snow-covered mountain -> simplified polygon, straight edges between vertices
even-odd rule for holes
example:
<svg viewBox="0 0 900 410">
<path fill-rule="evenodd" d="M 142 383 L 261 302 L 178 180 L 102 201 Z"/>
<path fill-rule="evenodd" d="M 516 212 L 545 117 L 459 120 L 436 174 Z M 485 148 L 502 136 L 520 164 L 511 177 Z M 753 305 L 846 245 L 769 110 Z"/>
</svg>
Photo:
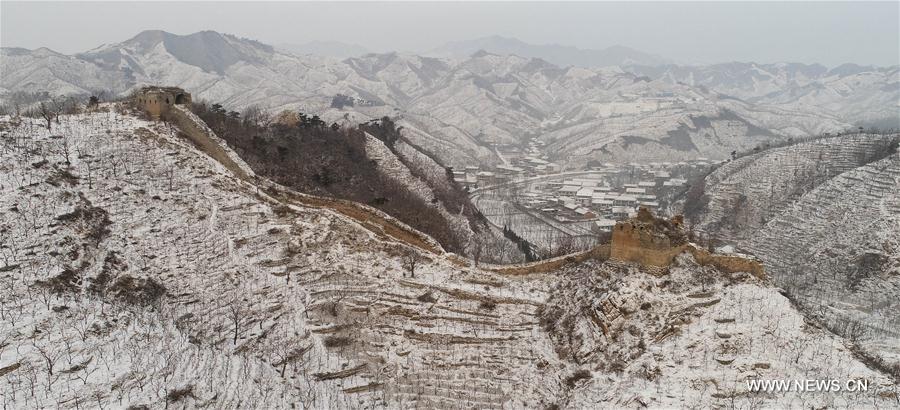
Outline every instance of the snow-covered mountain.
<svg viewBox="0 0 900 410">
<path fill-rule="evenodd" d="M 683 83 L 695 86 L 702 86 L 712 91 L 752 103 L 792 110 L 803 110 L 813 107 L 832 113 L 847 122 L 897 127 L 900 121 L 900 66 L 876 67 L 846 64 L 830 69 L 818 64 L 809 65 L 797 63 L 762 64 L 750 63 L 728 63 L 699 67 L 670 65 L 658 66 L 629 66 L 628 70 L 673 84 Z"/>
<path fill-rule="evenodd" d="M 266 182 L 215 136 L 197 146 L 171 124 L 141 120 L 121 106 L 104 104 L 88 113 L 62 116 L 49 130 L 37 119 L 0 117 L 0 278 L 0 392 L 7 408 L 155 407 L 272 408 L 524 408 L 539 405 L 564 408 L 697 407 L 788 407 L 799 403 L 796 394 L 750 392 L 746 380 L 827 378 L 868 381 L 869 390 L 843 394 L 811 394 L 801 402 L 814 407 L 894 406 L 898 383 L 887 374 L 869 366 L 853 344 L 809 323 L 779 291 L 750 273 L 722 273 L 683 254 L 666 274 L 622 262 L 594 260 L 569 263 L 551 272 L 509 275 L 473 267 L 471 262 L 378 226 L 378 220 Z"/>
<path fill-rule="evenodd" d="M 875 134 L 854 133 L 815 140 L 768 150 L 736 159 L 719 167 L 694 188 L 686 205 L 697 229 L 724 243 L 733 244 L 758 256 L 765 264 L 776 284 L 787 290 L 794 300 L 825 323 L 833 331 L 856 340 L 890 365 L 900 369 L 900 340 L 897 296 L 900 291 L 900 156 L 897 152 L 900 137 L 897 133 Z"/>
<path fill-rule="evenodd" d="M 437 58 L 397 53 L 369 54 L 339 61 L 331 57 L 287 54 L 257 42 L 214 32 L 202 32 L 184 36 L 149 30 L 125 42 L 108 45 L 71 57 L 45 50 L 2 49 L 2 97 L 8 102 L 16 92 L 60 94 L 88 94 L 104 88 L 120 95 L 142 84 L 176 85 L 191 91 L 196 99 L 206 99 L 239 110 L 254 104 L 275 111 L 287 109 L 318 113 L 329 122 L 362 121 L 387 115 L 398 118 L 412 141 L 452 165 L 499 162 L 491 144 L 521 144 L 526 137 L 540 137 L 551 149 L 547 155 L 574 165 L 595 161 L 622 161 L 728 157 L 730 151 L 746 151 L 767 142 L 844 130 L 865 122 L 882 124 L 896 117 L 900 93 L 898 68 L 843 66 L 828 71 L 825 67 L 788 64 L 766 66 L 738 63 L 701 67 L 629 65 L 625 67 L 589 68 L 574 66 L 562 68 L 539 58 L 481 51 L 458 58 Z M 336 94 L 350 95 L 356 103 L 352 106 L 331 107 Z"/>
</svg>

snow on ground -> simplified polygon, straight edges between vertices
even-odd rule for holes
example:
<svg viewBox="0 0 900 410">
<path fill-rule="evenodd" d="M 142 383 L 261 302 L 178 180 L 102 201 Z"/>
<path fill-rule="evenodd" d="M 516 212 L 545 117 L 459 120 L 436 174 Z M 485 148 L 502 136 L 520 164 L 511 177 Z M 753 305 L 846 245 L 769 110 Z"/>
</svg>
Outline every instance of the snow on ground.
<svg viewBox="0 0 900 410">
<path fill-rule="evenodd" d="M 554 306 L 564 311 L 552 333 L 561 351 L 573 351 L 580 359 L 580 369 L 590 371 L 588 381 L 574 382 L 565 403 L 570 408 L 687 408 L 710 407 L 747 408 L 856 407 L 889 407 L 897 405 L 898 384 L 888 377 L 867 367 L 856 358 L 842 339 L 806 321 L 786 297 L 747 274 L 724 274 L 695 264 L 689 255 L 682 255 L 667 275 L 655 276 L 609 262 L 591 270 L 576 268 L 568 271 L 570 282 L 563 281 L 552 294 L 546 312 L 553 318 Z M 868 380 L 869 392 L 815 393 L 758 393 L 749 391 L 747 381 L 756 379 L 813 379 Z M 567 325 L 575 331 L 558 332 Z"/>
<path fill-rule="evenodd" d="M 522 261 L 523 255 L 515 249 L 513 243 L 504 238 L 499 230 L 487 228 L 475 233 L 461 208 L 458 213 L 451 213 L 445 204 L 439 201 L 436 189 L 450 192 L 457 188 L 448 186 L 450 182 L 445 169 L 432 159 L 416 148 L 402 141 L 396 141 L 397 155 L 381 141 L 367 133 L 366 138 L 366 153 L 369 158 L 375 161 L 384 174 L 402 184 L 432 206 L 436 208 L 444 219 L 452 228 L 458 238 L 467 238 L 469 250 L 478 245 L 485 249 L 482 253 L 492 253 L 484 257 L 496 262 Z M 403 156 L 403 162 L 398 155 Z"/>
<path fill-rule="evenodd" d="M 0 367 L 4 367 L 3 397 L 16 407 L 63 407 L 162 404 L 175 399 L 178 389 L 190 388 L 184 399 L 199 405 L 209 401 L 225 407 L 240 407 L 252 403 L 314 403 L 337 394 L 329 384 L 310 384 L 309 370 L 291 365 L 295 378 L 281 378 L 273 369 L 278 345 L 301 347 L 304 326 L 300 315 L 285 315 L 285 311 L 303 310 L 303 294 L 271 286 L 287 268 L 272 261 L 280 258 L 287 244 L 274 231 L 280 229 L 316 232 L 315 224 L 292 224 L 291 219 L 275 216 L 273 208 L 239 187 L 235 179 L 225 175 L 226 170 L 177 138 L 172 128 L 111 112 L 65 117 L 49 132 L 30 121 L 3 131 L 2 180 L 3 234 L 4 281 L 10 290 L 4 294 L 3 348 L 0 352 Z M 236 344 L 229 337 L 233 306 L 237 308 L 240 325 Z M 335 362 L 322 361 L 317 367 L 337 366 Z M 64 151 L 69 151 L 70 165 L 64 162 Z M 281 304 L 298 297 L 299 302 Z"/>
<path fill-rule="evenodd" d="M 785 211 L 794 202 L 817 186 L 842 173 L 851 170 L 885 154 L 890 144 L 900 139 L 897 134 L 853 134 L 821 139 L 773 149 L 739 158 L 722 165 L 706 178 L 705 193 L 709 200 L 695 228 L 716 235 L 719 239 L 731 241 L 746 240 L 767 223 Z"/>
<path fill-rule="evenodd" d="M 557 299 L 557 288 L 572 288 L 572 272 L 508 277 L 467 267 L 451 256 L 430 254 L 380 236 L 336 212 L 279 203 L 179 138 L 175 128 L 111 111 L 61 117 L 49 132 L 38 120 L 0 118 L 0 280 L 6 290 L 0 297 L 0 390 L 6 408 L 150 407 L 279 408 L 524 408 L 557 404 L 570 407 L 621 407 L 635 391 L 647 391 L 632 370 L 643 360 L 659 365 L 671 395 L 688 397 L 684 403 L 665 396 L 659 404 L 704 406 L 709 396 L 695 393 L 697 368 L 709 369 L 701 378 L 733 383 L 738 373 L 682 350 L 695 340 L 707 340 L 710 354 L 726 342 L 712 332 L 712 319 L 734 317 L 734 327 L 721 326 L 737 340 L 734 364 L 769 361 L 772 375 L 814 374 L 820 363 L 837 376 L 858 375 L 884 385 L 884 380 L 841 352 L 841 344 L 813 330 L 805 334 L 797 314 L 775 291 L 760 283 L 714 281 L 714 295 L 696 299 L 704 305 L 686 309 L 707 271 L 687 265 L 670 276 L 654 277 L 633 267 L 592 262 L 570 268 L 592 275 L 626 273 L 620 284 L 595 291 L 585 285 L 578 295 L 593 304 L 612 292 L 642 314 L 626 323 L 649 331 L 678 317 L 680 332 L 662 340 L 645 340 L 646 351 L 624 362 L 626 373 L 607 367 L 593 371 L 588 387 L 569 376 L 584 366 L 559 353 L 560 339 L 541 324 L 543 311 Z M 781 341 L 807 337 L 810 355 L 797 358 Z M 851 404 L 889 406 L 895 398 L 866 395 Z M 634 337 L 624 336 L 622 345 L 607 344 L 613 354 L 636 352 Z M 754 337 L 773 337 L 778 350 L 743 345 Z M 775 317 L 758 314 L 762 306 L 772 306 Z M 654 302 L 652 309 L 641 311 L 640 299 Z M 621 334 L 621 325 L 611 322 L 610 329 Z M 792 404 L 776 397 L 768 404 Z"/>
<path fill-rule="evenodd" d="M 384 406 L 385 395 L 414 402 L 419 395 L 440 397 L 441 393 L 424 392 L 433 383 L 422 377 L 409 378 L 407 391 L 391 391 L 376 382 L 432 369 L 420 354 L 447 360 L 444 349 L 457 343 L 449 334 L 459 333 L 461 347 L 472 343 L 501 344 L 512 334 L 532 335 L 524 318 L 511 321 L 509 330 L 492 330 L 506 315 L 503 303 L 515 306 L 528 293 L 515 284 L 488 293 L 485 289 L 503 282 L 459 268 L 447 260 L 421 255 L 406 291 L 386 292 L 408 273 L 400 262 L 409 247 L 377 240 L 371 232 L 332 212 L 272 204 L 177 136 L 175 129 L 112 112 L 62 117 L 51 133 L 30 119 L 20 124 L 4 122 L 1 206 L 14 211 L 3 214 L 3 280 L 12 290 L 4 295 L 0 365 L 4 373 L 2 388 L 9 403 L 27 407 L 55 406 L 74 407 L 89 400 L 99 406 L 165 403 L 167 397 L 197 406 L 207 402 L 224 407 L 240 407 L 242 403 L 276 408 L 297 402 L 302 408 Z M 382 333 L 383 326 L 345 317 L 363 291 L 340 288 L 336 299 L 327 295 L 354 280 L 372 286 L 370 309 L 404 298 L 424 307 L 423 317 L 398 328 L 408 352 L 388 350 L 373 337 L 360 339 L 360 343 L 376 343 L 370 354 L 329 338 L 348 319 L 357 327 Z M 484 390 L 483 406 L 498 406 L 511 396 L 486 375 L 459 388 Z M 419 364 L 412 371 L 382 365 L 405 356 Z M 499 303 L 495 313 L 477 313 L 484 293 Z M 339 317 L 322 318 L 316 309 L 332 301 Z M 40 350 L 27 348 L 32 342 L 53 356 L 54 376 Z M 468 328 L 445 328 L 420 321 L 470 324 Z M 432 287 L 440 304 L 417 300 Z M 37 376 L 34 397 L 22 379 Z M 69 322 L 84 326 L 83 335 L 70 327 Z M 70 151 L 69 164 L 64 163 L 63 145 Z M 129 342 L 134 353 L 118 354 Z M 524 314 L 538 302 L 533 301 L 522 306 Z M 67 374 L 87 375 L 82 382 Z M 191 387 L 180 399 L 177 390 Z M 447 334 L 430 335 L 432 327 Z M 431 350 L 418 352 L 419 343 Z M 390 315 L 372 315 L 373 321 Z"/>
<path fill-rule="evenodd" d="M 894 154 L 888 157 L 838 175 L 805 195 L 762 229 L 744 244 L 764 261 L 778 284 L 793 293 L 809 309 L 821 317 L 842 334 L 857 339 L 864 347 L 900 367 L 900 304 L 897 297 L 900 292 L 900 155 Z"/>
</svg>

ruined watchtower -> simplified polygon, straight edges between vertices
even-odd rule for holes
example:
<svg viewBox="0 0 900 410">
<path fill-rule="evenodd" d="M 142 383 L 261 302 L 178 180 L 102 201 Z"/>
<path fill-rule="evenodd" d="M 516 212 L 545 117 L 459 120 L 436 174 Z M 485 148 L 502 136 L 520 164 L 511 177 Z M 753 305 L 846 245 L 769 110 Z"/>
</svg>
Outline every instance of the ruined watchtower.
<svg viewBox="0 0 900 410">
<path fill-rule="evenodd" d="M 684 246 L 687 242 L 687 236 L 684 230 L 682 218 L 678 216 L 669 220 L 655 217 L 647 208 L 641 207 L 637 216 L 629 220 L 617 223 L 613 230 L 612 239 L 611 258 L 625 261 L 636 262 L 646 266 L 667 267 L 677 255 L 685 250 Z"/>
<path fill-rule="evenodd" d="M 159 119 L 161 115 L 177 104 L 191 104 L 191 94 L 178 87 L 170 87 L 148 86 L 140 89 L 134 96 L 134 103 L 149 114 L 155 119 Z"/>
<path fill-rule="evenodd" d="M 712 253 L 689 242 L 685 229 L 682 216 L 678 215 L 670 219 L 655 217 L 646 207 L 641 207 L 636 217 L 617 223 L 613 229 L 610 253 L 610 259 L 637 263 L 646 267 L 665 268 L 671 265 L 676 256 L 684 252 L 690 252 L 699 265 L 711 265 L 723 272 L 748 272 L 761 279 L 767 278 L 761 261 L 750 255 Z"/>
</svg>

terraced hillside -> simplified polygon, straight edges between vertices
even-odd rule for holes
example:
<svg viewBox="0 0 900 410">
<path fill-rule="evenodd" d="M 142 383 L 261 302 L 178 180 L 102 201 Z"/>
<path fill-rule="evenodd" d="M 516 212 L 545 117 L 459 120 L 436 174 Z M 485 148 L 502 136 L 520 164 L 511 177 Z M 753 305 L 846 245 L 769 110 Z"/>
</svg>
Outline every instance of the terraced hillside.
<svg viewBox="0 0 900 410">
<path fill-rule="evenodd" d="M 686 204 L 699 230 L 724 243 L 730 243 L 761 258 L 776 284 L 787 290 L 810 315 L 814 315 L 832 330 L 861 344 L 877 360 L 885 360 L 884 366 L 900 369 L 899 333 L 894 329 L 900 327 L 900 306 L 896 303 L 900 290 L 900 180 L 897 146 L 899 134 L 854 134 L 821 139 L 766 151 L 727 162 L 707 177 L 702 196 L 696 191 Z"/>
<path fill-rule="evenodd" d="M 702 195 L 694 195 L 685 206 L 697 229 L 723 241 L 738 242 L 748 239 L 770 221 L 782 213 L 805 194 L 840 174 L 886 156 L 900 140 L 900 134 L 853 134 L 821 139 L 769 150 L 739 158 L 724 164 L 707 177 Z"/>
<path fill-rule="evenodd" d="M 875 374 L 855 357 L 853 347 L 832 333 L 816 327 L 792 307 L 790 301 L 771 288 L 760 287 L 750 275 L 743 273 L 727 275 L 694 264 L 688 255 L 682 255 L 676 266 L 663 276 L 634 271 L 629 266 L 609 266 L 607 279 L 595 274 L 595 279 L 608 282 L 596 290 L 602 297 L 592 299 L 587 292 L 570 289 L 583 289 L 585 275 L 575 272 L 570 281 L 562 281 L 547 305 L 563 306 L 575 331 L 571 340 L 588 342 L 594 317 L 617 317 L 593 332 L 593 342 L 581 345 L 592 353 L 583 360 L 582 368 L 599 369 L 588 382 L 575 383 L 564 403 L 565 408 L 696 408 L 709 407 L 738 408 L 853 407 L 870 405 L 865 394 L 843 392 L 839 394 L 759 394 L 751 392 L 747 385 L 748 379 L 803 379 L 824 373 L 839 380 L 872 379 L 871 388 L 889 400 L 876 399 L 872 407 L 896 406 L 896 382 Z M 586 301 L 595 308 L 585 310 L 573 309 Z"/>
<path fill-rule="evenodd" d="M 537 330 L 535 312 L 547 294 L 541 290 L 527 288 L 527 282 L 506 280 L 501 277 L 463 270 L 448 277 L 425 271 L 404 279 L 395 278 L 388 267 L 374 266 L 362 271 L 325 275 L 303 283 L 310 290 L 312 332 L 322 334 L 326 345 L 332 344 L 336 353 L 353 364 L 354 373 L 364 381 L 360 384 L 378 392 L 384 400 L 402 407 L 443 408 L 471 407 L 478 408 L 526 407 L 534 397 L 542 397 L 545 406 L 551 404 L 561 389 L 552 372 L 542 372 L 538 363 L 553 363 L 555 369 L 563 366 L 549 348 L 546 336 Z M 527 397 L 516 392 L 529 392 Z"/>
<path fill-rule="evenodd" d="M 433 407 L 466 401 L 477 407 L 489 408 L 534 396 L 518 397 L 514 392 L 533 391 L 552 403 L 559 385 L 536 371 L 535 363 L 554 359 L 545 336 L 536 331 L 534 313 L 544 296 L 541 283 L 510 282 L 497 275 L 458 266 L 456 259 L 445 259 L 429 247 L 401 241 L 404 236 L 378 235 L 379 229 L 318 204 L 315 208 L 296 207 L 310 198 L 274 192 L 285 203 L 250 185 L 179 137 L 178 130 L 111 112 L 63 118 L 51 133 L 29 121 L 5 124 L 3 207 L 14 211 L 4 215 L 4 281 L 13 290 L 4 296 L 4 347 L 0 367 L 6 375 L 3 396 L 26 407 L 42 407 L 50 403 L 149 404 L 183 400 L 193 405 L 286 407 L 290 402 L 305 407 L 383 407 L 391 403 Z M 39 398 L 27 397 L 24 381 L 48 369 L 38 368 L 43 354 L 52 355 L 54 371 L 70 376 L 48 378 Z M 113 352 L 125 345 L 130 354 L 118 357 Z M 64 149 L 72 150 L 67 164 L 63 159 Z M 30 346 L 12 351 L 8 346 Z"/>
<path fill-rule="evenodd" d="M 805 195 L 780 215 L 776 217 L 743 244 L 761 258 L 776 281 L 829 323 L 831 327 L 849 336 L 862 340 L 900 367 L 900 304 L 898 297 L 900 293 L 900 153 L 836 176 Z"/>
<path fill-rule="evenodd" d="M 142 121 L 106 104 L 97 112 L 63 117 L 48 130 L 33 119 L 0 117 L 0 284 L 0 391 L 5 408 L 153 407 L 274 408 L 432 408 L 619 407 L 644 402 L 662 406 L 793 404 L 791 397 L 733 392 L 749 373 L 770 378 L 804 376 L 823 369 L 828 375 L 867 378 L 877 389 L 847 398 L 883 407 L 896 403 L 897 383 L 864 365 L 836 338 L 806 325 L 779 292 L 749 275 L 726 275 L 694 265 L 686 254 L 667 275 L 616 262 L 582 261 L 548 273 L 508 276 L 471 267 L 472 263 L 442 252 L 425 236 L 388 223 L 389 217 L 338 201 L 324 201 L 263 182 L 255 186 L 195 147 L 174 126 Z M 813 356 L 764 351 L 749 340 L 802 340 Z M 592 339 L 599 354 L 570 356 L 565 351 L 577 338 Z M 812 405 L 842 405 L 827 395 L 811 398 Z M 777 315 L 756 315 L 762 305 L 774 308 Z M 603 357 L 621 358 L 621 367 L 604 364 Z M 653 391 L 666 391 L 657 401 L 647 402 Z M 558 322 L 547 312 L 562 309 Z M 571 324 L 579 330 L 559 333 Z"/>
</svg>

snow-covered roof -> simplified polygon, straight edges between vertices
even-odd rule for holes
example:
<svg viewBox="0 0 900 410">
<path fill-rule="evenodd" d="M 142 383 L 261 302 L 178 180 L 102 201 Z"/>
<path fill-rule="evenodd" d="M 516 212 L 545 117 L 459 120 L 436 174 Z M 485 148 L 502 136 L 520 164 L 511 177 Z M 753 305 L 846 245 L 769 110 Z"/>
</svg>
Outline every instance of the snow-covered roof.
<svg viewBox="0 0 900 410">
<path fill-rule="evenodd" d="M 501 171 L 503 171 L 515 173 L 519 173 L 524 172 L 524 169 L 519 167 L 503 165 L 499 165 L 495 168 Z"/>
<path fill-rule="evenodd" d="M 633 211 L 634 209 L 633 207 L 619 206 L 615 206 L 610 210 L 615 214 L 627 214 Z"/>
<path fill-rule="evenodd" d="M 666 181 L 664 181 L 663 185 L 666 186 L 680 186 L 684 185 L 687 181 L 683 179 L 682 179 L 673 178 Z"/>
</svg>

